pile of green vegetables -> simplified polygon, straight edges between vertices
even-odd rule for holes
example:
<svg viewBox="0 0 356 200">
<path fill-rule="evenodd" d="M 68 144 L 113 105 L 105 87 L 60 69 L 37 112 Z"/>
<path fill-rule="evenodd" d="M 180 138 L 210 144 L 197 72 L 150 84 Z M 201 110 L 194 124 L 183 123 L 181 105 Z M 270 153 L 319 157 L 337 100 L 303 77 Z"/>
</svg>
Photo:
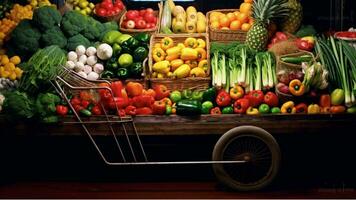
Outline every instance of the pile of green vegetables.
<svg viewBox="0 0 356 200">
<path fill-rule="evenodd" d="M 55 122 L 58 120 L 55 114 L 55 106 L 60 103 L 60 98 L 51 92 L 50 81 L 54 79 L 61 71 L 61 67 L 66 63 L 66 56 L 63 50 L 55 45 L 53 45 L 39 50 L 30 58 L 28 62 L 24 63 L 24 74 L 16 91 L 9 91 L 3 95 L 5 95 L 5 99 L 3 107 L 5 113 L 7 113 L 7 117 L 18 119 L 24 119 L 37 118 L 44 122 Z"/>
<path fill-rule="evenodd" d="M 10 41 L 6 43 L 9 54 L 18 55 L 22 58 L 26 58 L 34 53 L 40 48 L 46 47 L 52 45 L 56 45 L 63 49 L 67 49 L 68 51 L 73 50 L 79 45 L 83 45 L 87 47 L 98 41 L 100 41 L 105 33 L 111 30 L 118 30 L 117 22 L 112 22 L 102 23 L 89 16 L 85 16 L 76 11 L 68 11 L 62 17 L 58 10 L 50 6 L 45 6 L 35 9 L 34 11 L 32 20 L 25 19 L 21 21 L 11 34 Z"/>
<path fill-rule="evenodd" d="M 224 43 L 212 42 L 211 47 L 211 56 L 212 78 L 213 86 L 219 88 L 223 88 L 227 91 L 236 84 L 238 84 L 244 87 L 246 91 L 259 90 L 273 88 L 277 82 L 275 69 L 276 67 L 274 55 L 270 52 L 263 52 L 257 53 L 249 48 L 244 44 L 240 44 L 236 42 L 226 44 Z"/>
<path fill-rule="evenodd" d="M 327 38 L 317 38 L 316 43 L 316 53 L 320 56 L 320 61 L 327 69 L 329 73 L 328 77 L 331 84 L 331 89 L 340 88 L 344 90 L 345 98 L 345 102 L 346 106 L 351 106 L 356 104 L 355 96 L 356 94 L 356 49 L 354 48 L 344 41 L 335 39 L 332 37 Z"/>
</svg>

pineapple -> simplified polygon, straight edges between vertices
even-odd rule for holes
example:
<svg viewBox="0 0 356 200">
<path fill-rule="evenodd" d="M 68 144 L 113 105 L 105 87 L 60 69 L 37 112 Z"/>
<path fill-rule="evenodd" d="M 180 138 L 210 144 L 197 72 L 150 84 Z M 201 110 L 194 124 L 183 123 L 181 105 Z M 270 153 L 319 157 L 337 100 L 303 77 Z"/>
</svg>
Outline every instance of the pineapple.
<svg viewBox="0 0 356 200">
<path fill-rule="evenodd" d="M 296 32 L 300 26 L 302 21 L 303 13 L 302 6 L 299 0 L 288 0 L 288 6 L 290 10 L 290 14 L 289 15 L 284 21 L 281 27 L 282 29 L 282 31 L 292 33 Z"/>
<path fill-rule="evenodd" d="M 246 44 L 251 48 L 257 51 L 261 51 L 265 50 L 268 40 L 268 32 L 267 27 L 270 22 L 274 20 L 288 16 L 289 10 L 287 2 L 289 0 L 254 0 L 253 5 L 253 9 L 252 16 L 255 20 L 255 22 L 251 28 L 247 33 L 246 40 Z"/>
</svg>

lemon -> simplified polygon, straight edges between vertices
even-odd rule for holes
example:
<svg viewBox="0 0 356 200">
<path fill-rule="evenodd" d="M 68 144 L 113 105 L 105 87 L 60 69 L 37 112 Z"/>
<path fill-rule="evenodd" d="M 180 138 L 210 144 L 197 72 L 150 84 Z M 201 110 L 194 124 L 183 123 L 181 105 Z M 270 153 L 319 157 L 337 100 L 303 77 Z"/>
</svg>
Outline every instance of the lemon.
<svg viewBox="0 0 356 200">
<path fill-rule="evenodd" d="M 1 64 L 3 65 L 7 65 L 5 64 L 9 63 L 9 59 L 7 55 L 3 55 L 1 58 Z"/>
<path fill-rule="evenodd" d="M 86 11 L 84 10 L 80 10 L 80 13 L 84 14 L 82 15 L 87 15 Z"/>
<path fill-rule="evenodd" d="M 79 3 L 79 6 L 84 9 L 84 8 L 88 7 L 89 3 L 87 1 L 83 1 Z"/>
<path fill-rule="evenodd" d="M 75 5 L 74 10 L 79 11 L 81 11 L 81 8 L 77 6 L 76 7 Z"/>
<path fill-rule="evenodd" d="M 10 58 L 10 62 L 14 64 L 15 65 L 17 65 L 21 63 L 21 60 L 19 56 L 14 56 Z"/>
<path fill-rule="evenodd" d="M 89 7 L 92 9 L 96 8 L 94 7 L 96 6 L 92 3 L 89 3 Z"/>
<path fill-rule="evenodd" d="M 87 7 L 84 9 L 89 15 L 92 11 L 91 8 Z"/>
</svg>

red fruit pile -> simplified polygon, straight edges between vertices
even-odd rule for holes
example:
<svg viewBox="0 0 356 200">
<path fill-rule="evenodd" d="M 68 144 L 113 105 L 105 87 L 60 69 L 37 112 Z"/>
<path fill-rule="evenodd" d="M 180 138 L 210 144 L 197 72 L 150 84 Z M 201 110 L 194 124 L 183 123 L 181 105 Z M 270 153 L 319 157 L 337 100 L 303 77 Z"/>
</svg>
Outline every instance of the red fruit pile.
<svg viewBox="0 0 356 200">
<path fill-rule="evenodd" d="M 96 4 L 95 9 L 96 16 L 97 15 L 101 17 L 107 17 L 114 16 L 120 13 L 125 7 L 125 6 L 121 0 L 116 0 L 114 4 L 112 1 L 113 0 L 104 0 L 100 3 Z"/>
<path fill-rule="evenodd" d="M 121 25 L 121 27 L 128 29 L 152 29 L 156 27 L 157 21 L 157 17 L 155 14 L 153 9 L 151 8 L 146 8 L 148 9 L 136 10 L 131 10 L 127 11 L 124 17 L 124 19 Z"/>
</svg>

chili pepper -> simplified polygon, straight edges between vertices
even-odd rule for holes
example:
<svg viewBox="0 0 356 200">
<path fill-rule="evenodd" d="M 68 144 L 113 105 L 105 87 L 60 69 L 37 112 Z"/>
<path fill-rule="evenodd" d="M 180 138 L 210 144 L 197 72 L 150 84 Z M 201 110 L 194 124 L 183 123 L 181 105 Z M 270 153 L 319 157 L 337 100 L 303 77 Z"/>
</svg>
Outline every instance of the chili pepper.
<svg viewBox="0 0 356 200">
<path fill-rule="evenodd" d="M 162 61 L 164 60 L 166 55 L 163 49 L 161 48 L 154 48 L 152 52 L 154 61 L 157 62 Z"/>
<path fill-rule="evenodd" d="M 224 90 L 221 90 L 218 94 L 216 98 L 216 102 L 218 106 L 222 107 L 229 106 L 231 103 L 231 98 L 228 93 Z"/>
<path fill-rule="evenodd" d="M 299 104 L 295 106 L 296 110 L 296 113 L 307 113 L 308 109 L 308 106 L 304 103 L 299 103 Z"/>
<path fill-rule="evenodd" d="M 277 114 L 281 113 L 281 111 L 279 107 L 273 107 L 271 110 L 272 115 L 273 114 Z"/>
<path fill-rule="evenodd" d="M 230 89 L 230 94 L 229 92 L 231 99 L 236 100 L 243 97 L 244 93 L 244 91 L 242 87 L 237 85 L 235 86 L 234 87 Z"/>
<path fill-rule="evenodd" d="M 194 60 L 198 59 L 198 51 L 194 49 L 190 48 L 183 48 L 181 52 L 181 59 L 184 60 Z"/>
<path fill-rule="evenodd" d="M 248 99 L 242 98 L 244 99 L 239 99 L 236 101 L 235 102 L 233 106 L 234 106 L 234 113 L 241 114 L 243 114 L 247 112 L 245 111 L 249 108 L 250 104 Z"/>
<path fill-rule="evenodd" d="M 246 111 L 246 114 L 249 115 L 258 115 L 259 114 L 259 110 L 256 108 L 254 108 L 250 106 Z"/>
<path fill-rule="evenodd" d="M 296 113 L 296 108 L 294 106 L 294 102 L 292 101 L 288 101 L 284 103 L 281 108 L 281 113 L 286 114 L 292 114 Z"/>
<path fill-rule="evenodd" d="M 210 88 L 209 88 L 203 92 L 203 101 L 209 101 L 213 102 L 215 100 L 216 94 L 216 88 L 214 87 Z"/>
<path fill-rule="evenodd" d="M 82 109 L 81 111 L 80 109 L 80 114 L 86 117 L 90 117 L 92 114 L 90 111 L 86 109 Z"/>
<path fill-rule="evenodd" d="M 299 80 L 297 79 L 292 80 L 289 84 L 289 90 L 291 94 L 295 96 L 299 96 L 303 95 L 305 91 L 305 87 L 303 83 Z"/>
<path fill-rule="evenodd" d="M 341 105 L 337 106 L 331 106 L 330 111 L 332 114 L 337 114 L 344 113 L 346 111 L 346 107 Z"/>
<path fill-rule="evenodd" d="M 353 107 L 349 107 L 347 110 L 347 113 L 352 114 L 356 114 L 356 106 L 351 106 Z"/>
<path fill-rule="evenodd" d="M 264 95 L 262 91 L 260 90 L 255 90 L 251 91 L 247 96 L 246 94 L 246 98 L 250 101 L 250 106 L 254 107 L 258 107 L 262 102 L 263 104 L 264 99 Z"/>
<path fill-rule="evenodd" d="M 268 104 L 263 103 L 263 104 L 260 105 L 258 109 L 259 111 L 259 113 L 264 114 L 268 114 L 270 112 L 270 108 Z"/>
<path fill-rule="evenodd" d="M 222 114 L 222 113 L 219 107 L 215 107 L 211 109 L 210 112 L 211 115 L 218 115 Z"/>
<path fill-rule="evenodd" d="M 331 112 L 330 109 L 332 108 L 328 107 L 321 107 L 320 110 L 321 113 L 327 114 Z"/>
<path fill-rule="evenodd" d="M 163 50 L 166 50 L 174 46 L 174 43 L 172 38 L 168 37 L 164 37 L 161 41 L 161 46 Z"/>
<path fill-rule="evenodd" d="M 316 114 L 320 113 L 320 109 L 319 105 L 315 104 L 310 104 L 308 107 L 308 114 Z"/>
<path fill-rule="evenodd" d="M 322 107 L 330 107 L 331 105 L 331 98 L 329 94 L 323 94 L 322 96 L 321 94 L 319 105 Z"/>
<path fill-rule="evenodd" d="M 58 115 L 64 116 L 67 115 L 68 111 L 68 107 L 63 105 L 57 105 L 56 107 L 56 111 Z"/>
<path fill-rule="evenodd" d="M 130 106 L 132 105 L 128 106 L 125 108 L 125 113 L 128 115 L 135 116 L 136 114 L 136 107 L 134 106 Z"/>
<path fill-rule="evenodd" d="M 92 114 L 95 115 L 102 115 L 102 111 L 100 107 L 97 105 L 95 105 L 91 110 Z"/>
<path fill-rule="evenodd" d="M 229 107 L 224 107 L 221 112 L 223 113 L 221 114 L 233 114 L 234 111 L 232 106 L 227 106 Z"/>
</svg>

